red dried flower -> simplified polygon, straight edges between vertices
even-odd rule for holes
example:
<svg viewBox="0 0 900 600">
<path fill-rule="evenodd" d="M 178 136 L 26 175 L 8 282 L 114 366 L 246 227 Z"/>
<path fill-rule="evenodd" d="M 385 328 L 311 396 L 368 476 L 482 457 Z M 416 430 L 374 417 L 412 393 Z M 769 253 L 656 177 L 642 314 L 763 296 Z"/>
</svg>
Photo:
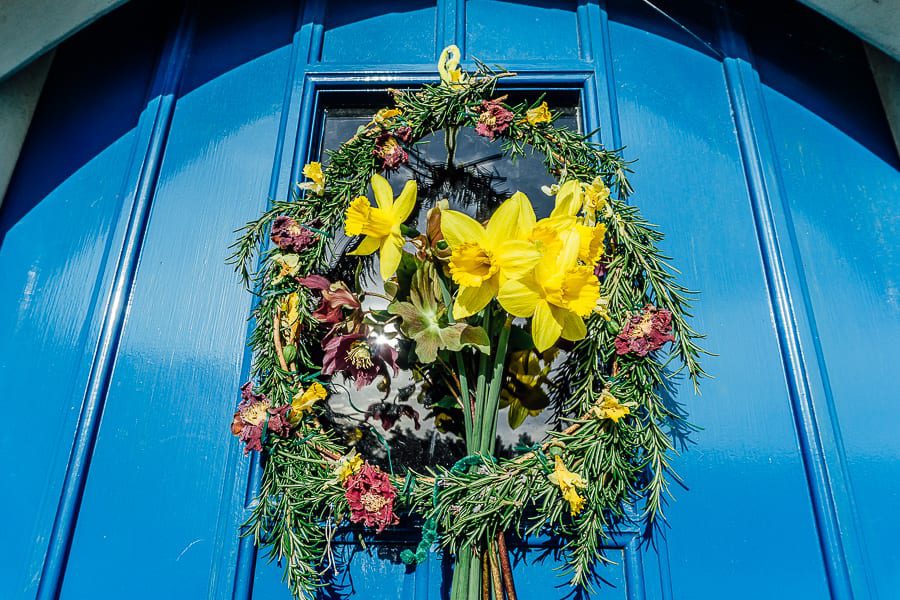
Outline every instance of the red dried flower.
<svg viewBox="0 0 900 600">
<path fill-rule="evenodd" d="M 252 383 L 248 382 L 241 387 L 242 400 L 233 416 L 231 427 L 232 434 L 237 436 L 245 445 L 244 451 L 245 455 L 252 451 L 262 451 L 262 439 L 264 431 L 283 437 L 288 437 L 291 432 L 291 425 L 288 420 L 286 414 L 291 406 L 287 405 L 277 408 L 272 408 L 269 400 L 263 395 L 255 394 L 252 389 Z"/>
<path fill-rule="evenodd" d="M 373 154 L 382 160 L 383 169 L 388 170 L 394 170 L 408 162 L 408 155 L 396 138 L 392 133 L 386 132 L 377 137 Z"/>
<path fill-rule="evenodd" d="M 408 144 L 412 139 L 412 131 L 411 127 L 407 126 L 403 126 L 397 128 L 392 131 L 393 136 L 404 144 Z"/>
<path fill-rule="evenodd" d="M 315 234 L 310 230 L 302 226 L 294 219 L 290 217 L 282 215 L 277 217 L 273 222 L 270 235 L 273 242 L 281 249 L 290 252 L 299 253 L 312 245 L 316 238 Z"/>
<path fill-rule="evenodd" d="M 502 105 L 500 101 L 494 100 L 488 101 L 484 100 L 478 110 L 479 115 L 475 130 L 477 134 L 488 138 L 494 140 L 496 136 L 503 134 L 512 122 L 514 118 L 513 113 Z"/>
<path fill-rule="evenodd" d="M 390 482 L 388 475 L 379 469 L 365 463 L 358 472 L 347 478 L 344 484 L 345 493 L 351 512 L 350 521 L 354 523 L 362 523 L 367 527 L 375 527 L 377 533 L 382 532 L 386 526 L 399 524 L 399 520 L 393 510 L 396 492 Z"/>
<path fill-rule="evenodd" d="M 672 315 L 670 311 L 658 309 L 652 305 L 648 304 L 644 308 L 641 313 L 631 316 L 615 339 L 615 347 L 617 355 L 624 355 L 632 352 L 640 356 L 645 356 L 650 352 L 657 350 L 667 342 L 675 340 L 671 333 L 671 323 Z"/>
</svg>

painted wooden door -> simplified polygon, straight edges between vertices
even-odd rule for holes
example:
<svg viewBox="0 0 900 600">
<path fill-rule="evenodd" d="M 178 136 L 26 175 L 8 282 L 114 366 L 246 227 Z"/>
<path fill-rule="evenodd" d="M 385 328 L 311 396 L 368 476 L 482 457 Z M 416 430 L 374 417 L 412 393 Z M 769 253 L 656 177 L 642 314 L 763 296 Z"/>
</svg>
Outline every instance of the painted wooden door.
<svg viewBox="0 0 900 600">
<path fill-rule="evenodd" d="M 635 203 L 668 233 L 666 245 L 689 286 L 702 290 L 695 317 L 715 357 L 701 398 L 683 386 L 678 397 L 701 430 L 684 437 L 677 465 L 686 486 L 675 489 L 666 528 L 646 543 L 627 530 L 612 539 L 599 598 L 895 598 L 900 584 L 900 515 L 900 443 L 895 433 L 900 389 L 894 371 L 900 334 L 897 157 L 858 41 L 804 9 L 779 2 L 777 19 L 757 3 L 664 2 L 672 20 L 635 0 L 433 0 L 217 2 L 163 3 L 137 0 L 76 36 L 59 50 L 0 218 L 0 373 L 7 395 L 0 450 L 4 458 L 0 555 L 0 598 L 286 598 L 278 566 L 267 564 L 238 534 L 259 468 L 243 457 L 227 426 L 249 364 L 244 344 L 251 301 L 224 262 L 233 230 L 263 209 L 268 198 L 285 197 L 319 136 L 317 126 L 328 91 L 369 92 L 433 80 L 439 49 L 456 42 L 467 57 L 507 65 L 526 85 L 575 93 L 586 130 L 635 159 Z M 447 562 L 435 558 L 411 572 L 396 560 L 396 549 L 414 540 L 401 533 L 354 553 L 347 572 L 325 597 L 438 599 L 448 589 Z M 563 598 L 571 594 L 551 570 L 558 563 L 551 540 L 535 540 L 515 556 L 520 598 Z"/>
</svg>

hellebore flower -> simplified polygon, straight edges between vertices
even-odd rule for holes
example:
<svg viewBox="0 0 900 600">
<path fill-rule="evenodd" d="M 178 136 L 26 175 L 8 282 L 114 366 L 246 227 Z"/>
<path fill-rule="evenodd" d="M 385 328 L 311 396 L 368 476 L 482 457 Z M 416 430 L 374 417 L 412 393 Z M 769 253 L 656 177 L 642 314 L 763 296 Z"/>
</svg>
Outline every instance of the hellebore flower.
<svg viewBox="0 0 900 600">
<path fill-rule="evenodd" d="M 361 306 L 359 300 L 346 286 L 343 282 L 331 282 L 323 276 L 313 274 L 298 280 L 301 284 L 310 289 L 319 291 L 321 295 L 321 302 L 311 316 L 321 323 L 334 324 L 341 322 L 344 317 L 343 309 L 354 311 L 359 310 Z"/>
<path fill-rule="evenodd" d="M 317 162 L 311 162 L 303 167 L 302 174 L 311 181 L 300 183 L 298 187 L 309 191 L 315 195 L 320 196 L 324 193 L 324 175 L 321 163 Z"/>
<path fill-rule="evenodd" d="M 645 356 L 650 352 L 657 350 L 667 342 L 674 341 L 674 337 L 671 334 L 672 325 L 671 320 L 673 315 L 667 310 L 661 310 L 649 304 L 644 307 L 641 313 L 630 317 L 616 338 L 614 343 L 617 355 L 624 355 L 632 352 L 640 356 Z"/>
<path fill-rule="evenodd" d="M 501 285 L 508 279 L 515 279 L 526 275 L 540 259 L 540 252 L 529 242 L 523 239 L 534 226 L 535 216 L 529 200 L 524 194 L 519 191 L 497 208 L 485 227 L 470 217 L 457 211 L 445 210 L 441 212 L 441 227 L 444 237 L 452 251 L 449 263 L 450 275 L 461 288 L 453 307 L 453 317 L 458 320 L 475 314 L 486 306 L 497 294 Z"/>
<path fill-rule="evenodd" d="M 377 137 L 373 154 L 382 160 L 382 168 L 385 170 L 396 170 L 402 165 L 408 162 L 408 154 L 400 144 L 395 136 L 389 132 L 384 132 Z"/>
<path fill-rule="evenodd" d="M 473 346 L 488 354 L 490 345 L 486 332 L 481 328 L 462 323 L 448 324 L 445 314 L 447 308 L 437 300 L 436 285 L 436 276 L 432 263 L 423 263 L 416 271 L 412 278 L 409 302 L 394 302 L 388 306 L 388 311 L 392 314 L 400 316 L 402 321 L 400 327 L 402 333 L 416 343 L 416 355 L 420 361 L 427 364 L 435 361 L 439 350 L 459 351 L 466 346 Z"/>
<path fill-rule="evenodd" d="M 380 373 L 388 377 L 387 368 L 391 367 L 395 376 L 399 371 L 396 361 L 398 356 L 397 350 L 388 344 L 371 345 L 363 333 L 351 333 L 344 335 L 336 335 L 326 340 L 323 346 L 324 352 L 322 374 L 327 375 L 332 375 L 339 372 L 343 373 L 355 381 L 357 390 L 371 384 Z"/>
<path fill-rule="evenodd" d="M 609 419 L 617 423 L 621 419 L 631 412 L 629 406 L 619 402 L 617 398 L 608 391 L 604 389 L 598 402 L 590 408 L 590 412 L 596 419 Z"/>
<path fill-rule="evenodd" d="M 580 245 L 579 236 L 570 232 L 563 240 L 558 251 L 546 252 L 532 273 L 521 279 L 507 281 L 500 290 L 498 299 L 502 307 L 513 316 L 527 318 L 532 316 L 531 331 L 537 350 L 542 352 L 550 348 L 560 337 L 572 341 L 581 339 L 587 334 L 584 319 L 596 308 L 599 295 L 599 282 L 593 271 L 593 267 L 578 264 Z"/>
<path fill-rule="evenodd" d="M 585 499 L 579 495 L 577 489 L 586 487 L 587 483 L 581 476 L 568 470 L 560 456 L 555 456 L 555 471 L 547 477 L 554 484 L 559 486 L 563 499 L 569 503 L 571 516 L 574 516 L 581 512 L 585 503 Z"/>
<path fill-rule="evenodd" d="M 513 120 L 513 113 L 502 105 L 502 103 L 496 100 L 487 101 L 483 100 L 479 110 L 478 108 L 479 115 L 475 129 L 477 134 L 492 140 L 497 136 L 502 134 L 506 131 Z"/>
<path fill-rule="evenodd" d="M 379 251 L 381 277 L 386 281 L 392 277 L 400 264 L 404 240 L 401 230 L 401 225 L 410 215 L 416 203 L 417 187 L 415 180 L 408 181 L 395 201 L 389 182 L 384 177 L 375 174 L 370 181 L 377 206 L 373 207 L 365 196 L 360 196 L 353 200 L 346 211 L 345 222 L 345 231 L 348 236 L 365 235 L 358 247 L 348 254 L 363 256 Z"/>
<path fill-rule="evenodd" d="M 382 532 L 386 526 L 399 524 L 399 519 L 394 513 L 393 508 L 396 495 L 396 491 L 391 484 L 388 475 L 382 471 L 368 464 L 363 464 L 357 472 L 346 479 L 344 483 L 345 497 L 351 510 L 350 521 L 354 523 L 362 523 L 367 527 L 374 527 L 377 533 Z"/>
<path fill-rule="evenodd" d="M 308 248 L 315 242 L 316 236 L 312 231 L 302 226 L 295 219 L 283 215 L 276 217 L 273 223 L 270 236 L 272 240 L 278 247 L 287 252 L 299 253 Z"/>
<path fill-rule="evenodd" d="M 381 422 L 382 429 L 386 431 L 390 430 L 402 416 L 413 420 L 415 430 L 420 430 L 420 415 L 414 408 L 406 404 L 402 404 L 382 402 L 377 402 L 368 406 L 364 416 L 367 421 L 370 417 Z"/>
</svg>

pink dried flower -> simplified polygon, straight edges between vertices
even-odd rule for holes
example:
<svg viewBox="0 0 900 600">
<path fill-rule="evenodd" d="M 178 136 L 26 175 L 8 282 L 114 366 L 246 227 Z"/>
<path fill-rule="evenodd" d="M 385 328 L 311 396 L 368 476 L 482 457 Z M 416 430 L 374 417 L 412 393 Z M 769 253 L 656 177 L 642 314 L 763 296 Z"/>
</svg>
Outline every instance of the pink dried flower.
<svg viewBox="0 0 900 600">
<path fill-rule="evenodd" d="M 495 137 L 504 133 L 512 122 L 514 117 L 513 113 L 502 105 L 501 101 L 495 100 L 488 101 L 484 100 L 478 110 L 479 115 L 475 130 L 477 134 L 486 137 L 493 141 Z"/>
<path fill-rule="evenodd" d="M 409 158 L 407 153 L 400 144 L 395 136 L 389 132 L 385 132 L 377 137 L 373 154 L 382 160 L 383 169 L 388 170 L 394 170 L 407 163 Z"/>
<path fill-rule="evenodd" d="M 350 521 L 354 523 L 362 523 L 367 527 L 375 527 L 377 533 L 382 532 L 386 526 L 399 524 L 399 519 L 393 510 L 396 492 L 390 482 L 388 475 L 379 469 L 366 463 L 362 466 L 358 472 L 347 478 L 344 484 L 345 490 L 345 495 L 351 511 Z"/>
<path fill-rule="evenodd" d="M 629 318 L 615 340 L 615 347 L 617 355 L 624 355 L 632 352 L 640 356 L 645 356 L 650 352 L 657 350 L 667 342 L 674 341 L 671 331 L 672 326 L 671 322 L 672 316 L 671 311 L 658 309 L 652 305 L 648 304 L 643 308 L 642 312 Z"/>
</svg>

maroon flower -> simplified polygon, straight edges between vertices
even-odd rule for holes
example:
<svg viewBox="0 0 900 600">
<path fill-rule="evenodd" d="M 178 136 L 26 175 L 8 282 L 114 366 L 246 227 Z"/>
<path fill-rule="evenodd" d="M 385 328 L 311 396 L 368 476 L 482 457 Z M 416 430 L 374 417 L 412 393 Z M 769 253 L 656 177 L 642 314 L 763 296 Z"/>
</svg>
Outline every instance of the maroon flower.
<svg viewBox="0 0 900 600">
<path fill-rule="evenodd" d="M 382 160 L 383 169 L 388 170 L 394 170 L 408 162 L 408 155 L 393 134 L 386 132 L 377 137 L 373 154 Z"/>
<path fill-rule="evenodd" d="M 319 291 L 321 295 L 321 300 L 320 304 L 311 316 L 321 323 L 334 324 L 341 322 L 344 317 L 343 309 L 349 309 L 355 311 L 360 309 L 361 305 L 358 299 L 346 286 L 342 281 L 333 283 L 321 275 L 310 275 L 299 280 L 300 283 L 310 289 Z"/>
<path fill-rule="evenodd" d="M 300 225 L 293 218 L 283 215 L 277 217 L 274 221 L 271 230 L 271 239 L 280 249 L 290 252 L 299 253 L 312 245 L 316 238 L 315 234 L 310 230 Z"/>
<path fill-rule="evenodd" d="M 366 463 L 362 466 L 358 472 L 348 477 L 344 484 L 345 494 L 351 512 L 350 521 L 354 523 L 362 523 L 367 527 L 375 527 L 377 533 L 382 532 L 386 526 L 399 524 L 399 520 L 393 510 L 396 492 L 390 482 L 388 475 L 379 469 Z"/>
<path fill-rule="evenodd" d="M 355 381 L 358 390 L 372 383 L 380 373 L 389 378 L 388 367 L 392 369 L 395 377 L 399 371 L 396 362 L 398 355 L 397 350 L 388 344 L 371 344 L 363 333 L 356 332 L 343 335 L 335 335 L 326 339 L 323 345 L 324 353 L 322 373 L 326 376 L 341 372 Z"/>
<path fill-rule="evenodd" d="M 672 326 L 671 322 L 672 316 L 671 311 L 658 309 L 652 305 L 648 304 L 644 308 L 642 312 L 629 318 L 615 340 L 615 347 L 617 355 L 624 355 L 632 352 L 640 356 L 645 356 L 650 352 L 657 350 L 667 342 L 674 341 L 671 331 Z"/>
<path fill-rule="evenodd" d="M 245 455 L 252 451 L 262 451 L 262 438 L 265 430 L 282 437 L 289 437 L 291 430 L 291 426 L 285 415 L 291 406 L 287 405 L 277 408 L 272 408 L 270 402 L 265 396 L 253 393 L 252 382 L 248 382 L 241 387 L 241 394 L 242 400 L 234 414 L 231 426 L 232 434 L 236 435 L 245 445 L 244 451 Z"/>
<path fill-rule="evenodd" d="M 513 113 L 502 105 L 500 101 L 494 100 L 489 101 L 482 101 L 481 107 L 478 110 L 479 115 L 475 130 L 477 134 L 488 138 L 493 141 L 496 136 L 503 134 L 512 122 L 514 118 Z"/>
<path fill-rule="evenodd" d="M 415 430 L 420 430 L 420 415 L 415 409 L 406 404 L 401 404 L 382 402 L 377 402 L 369 405 L 365 413 L 365 418 L 373 418 L 381 422 L 382 429 L 386 431 L 391 429 L 402 416 L 413 420 Z"/>
<path fill-rule="evenodd" d="M 403 126 L 397 128 L 392 131 L 393 136 L 401 142 L 407 145 L 412 139 L 412 131 L 411 127 L 407 126 Z"/>
</svg>

